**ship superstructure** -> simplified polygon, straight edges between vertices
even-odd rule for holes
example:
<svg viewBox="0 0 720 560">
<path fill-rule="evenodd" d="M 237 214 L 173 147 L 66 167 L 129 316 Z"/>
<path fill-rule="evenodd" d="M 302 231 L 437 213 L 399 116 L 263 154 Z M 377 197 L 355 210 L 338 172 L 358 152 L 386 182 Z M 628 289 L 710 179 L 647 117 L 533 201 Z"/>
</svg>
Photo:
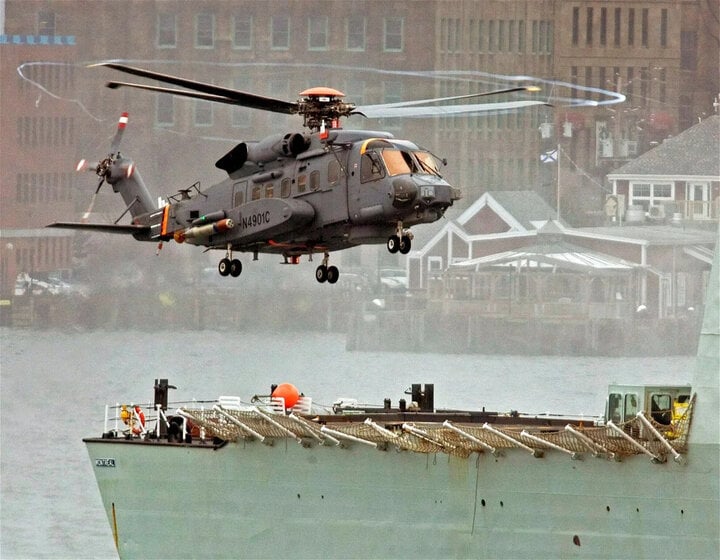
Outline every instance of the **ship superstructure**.
<svg viewBox="0 0 720 560">
<path fill-rule="evenodd" d="M 225 396 L 203 403 L 167 405 L 167 380 L 157 380 L 155 401 L 148 407 L 130 405 L 107 408 L 104 436 L 85 440 L 120 557 L 287 558 L 717 558 L 720 553 L 720 436 L 718 424 L 719 318 L 718 257 L 716 253 L 692 385 L 662 386 L 610 385 L 605 415 L 595 418 L 528 415 L 434 409 L 432 385 L 412 385 L 409 400 L 374 407 L 341 400 L 330 410 L 322 410 L 303 397 L 289 409 L 284 398 L 243 399 Z"/>
</svg>

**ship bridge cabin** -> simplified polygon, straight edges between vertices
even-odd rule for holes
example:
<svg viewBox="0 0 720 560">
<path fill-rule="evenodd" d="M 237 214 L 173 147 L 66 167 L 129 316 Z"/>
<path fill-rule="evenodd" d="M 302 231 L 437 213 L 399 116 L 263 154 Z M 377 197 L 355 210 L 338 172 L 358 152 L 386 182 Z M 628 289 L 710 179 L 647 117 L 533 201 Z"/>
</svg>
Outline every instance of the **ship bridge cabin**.
<svg viewBox="0 0 720 560">
<path fill-rule="evenodd" d="M 606 406 L 605 421 L 618 425 L 635 419 L 639 412 L 643 412 L 645 417 L 658 425 L 669 428 L 685 416 L 691 401 L 691 385 L 674 386 L 668 385 L 619 385 L 613 384 L 609 386 Z"/>
</svg>

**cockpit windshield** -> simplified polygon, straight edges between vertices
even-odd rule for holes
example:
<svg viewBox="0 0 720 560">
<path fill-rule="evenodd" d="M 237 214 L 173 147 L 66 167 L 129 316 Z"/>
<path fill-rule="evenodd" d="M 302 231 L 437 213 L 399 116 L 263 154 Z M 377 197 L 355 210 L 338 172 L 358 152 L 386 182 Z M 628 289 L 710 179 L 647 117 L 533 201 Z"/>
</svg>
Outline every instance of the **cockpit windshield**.
<svg viewBox="0 0 720 560">
<path fill-rule="evenodd" d="M 385 148 L 380 151 L 389 175 L 393 176 L 401 174 L 418 173 L 440 176 L 439 169 L 435 158 L 428 152 L 421 151 Z"/>
<path fill-rule="evenodd" d="M 417 159 L 420 166 L 423 172 L 435 175 L 440 177 L 440 173 L 437 158 L 428 152 L 422 151 L 417 151 L 413 153 Z"/>
</svg>

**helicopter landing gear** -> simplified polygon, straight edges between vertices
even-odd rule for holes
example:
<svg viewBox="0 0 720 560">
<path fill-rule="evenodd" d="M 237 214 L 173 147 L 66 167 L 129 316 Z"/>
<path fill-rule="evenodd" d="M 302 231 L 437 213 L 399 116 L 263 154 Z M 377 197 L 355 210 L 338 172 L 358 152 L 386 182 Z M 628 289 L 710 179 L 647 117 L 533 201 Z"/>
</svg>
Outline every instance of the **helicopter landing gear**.
<svg viewBox="0 0 720 560">
<path fill-rule="evenodd" d="M 328 282 L 329 284 L 333 284 L 337 282 L 339 278 L 339 271 L 337 267 L 333 266 L 328 266 L 329 258 L 329 254 L 325 253 L 323 260 L 321 265 L 317 267 L 315 274 L 316 280 L 320 283 Z"/>
<path fill-rule="evenodd" d="M 221 276 L 227 276 L 238 277 L 242 271 L 242 264 L 240 260 L 232 258 L 232 250 L 230 246 L 227 247 L 226 257 L 221 260 L 218 265 L 218 271 Z"/>
<path fill-rule="evenodd" d="M 413 236 L 411 231 L 403 229 L 402 221 L 398 221 L 396 232 L 396 234 L 390 236 L 387 241 L 387 248 L 389 252 L 394 254 L 399 251 L 402 254 L 408 254 L 411 249 L 411 243 Z"/>
</svg>

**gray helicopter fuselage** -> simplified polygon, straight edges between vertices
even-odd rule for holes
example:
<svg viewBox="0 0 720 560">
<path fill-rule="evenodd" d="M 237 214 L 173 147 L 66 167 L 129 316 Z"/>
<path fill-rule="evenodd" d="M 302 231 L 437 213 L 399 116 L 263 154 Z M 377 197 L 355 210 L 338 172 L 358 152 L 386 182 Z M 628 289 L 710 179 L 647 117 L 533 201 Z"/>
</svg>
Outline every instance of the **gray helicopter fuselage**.
<svg viewBox="0 0 720 560">
<path fill-rule="evenodd" d="M 410 142 L 395 139 L 387 132 L 336 130 L 328 131 L 326 139 L 322 133 L 274 135 L 258 143 L 241 143 L 217 162 L 217 166 L 228 171 L 229 178 L 208 188 L 183 191 L 170 199 L 164 208 L 136 217 L 136 223 L 152 226 L 146 240 L 170 240 L 225 250 L 278 253 L 294 255 L 338 250 L 365 243 L 382 243 L 398 229 L 398 223 L 408 226 L 436 221 L 460 195 L 440 175 L 432 155 Z"/>
</svg>

